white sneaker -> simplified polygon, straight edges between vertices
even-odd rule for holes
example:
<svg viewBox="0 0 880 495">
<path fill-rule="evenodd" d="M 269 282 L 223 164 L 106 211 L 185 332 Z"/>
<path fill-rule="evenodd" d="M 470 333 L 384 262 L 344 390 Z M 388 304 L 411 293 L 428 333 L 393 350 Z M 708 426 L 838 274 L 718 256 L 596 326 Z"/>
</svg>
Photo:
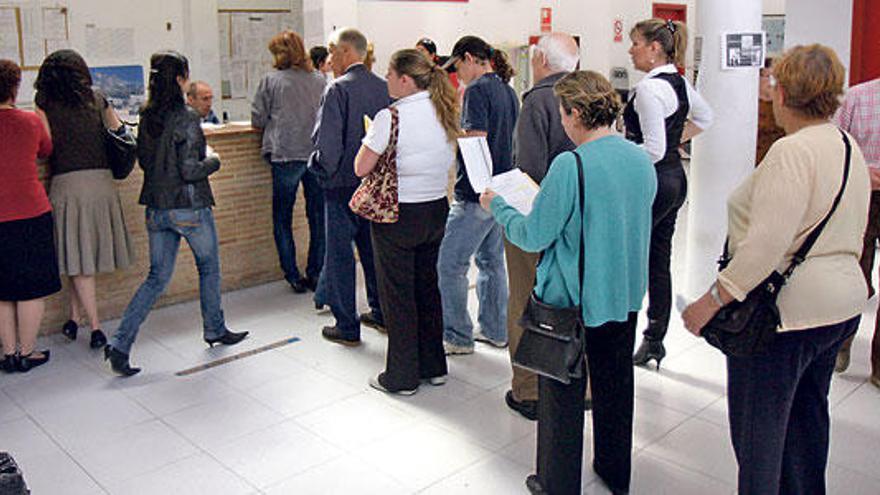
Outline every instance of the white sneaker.
<svg viewBox="0 0 880 495">
<path fill-rule="evenodd" d="M 486 336 L 481 332 L 477 332 L 474 336 L 474 341 L 484 343 L 500 349 L 508 347 L 508 341 L 499 341 L 491 339 Z"/>
<path fill-rule="evenodd" d="M 461 346 L 449 343 L 444 341 L 443 345 L 446 356 L 455 355 L 464 355 L 473 354 L 474 350 L 474 346 Z"/>
<path fill-rule="evenodd" d="M 446 384 L 447 380 L 447 376 L 445 375 L 441 375 L 439 376 L 432 377 L 428 379 L 427 378 L 428 383 L 433 386 L 441 386 Z"/>
<path fill-rule="evenodd" d="M 414 389 L 408 390 L 398 390 L 394 391 L 390 390 L 383 386 L 379 380 L 379 375 L 374 377 L 370 378 L 368 382 L 371 387 L 379 391 L 395 395 L 410 396 L 414 395 L 418 391 L 418 387 Z"/>
</svg>

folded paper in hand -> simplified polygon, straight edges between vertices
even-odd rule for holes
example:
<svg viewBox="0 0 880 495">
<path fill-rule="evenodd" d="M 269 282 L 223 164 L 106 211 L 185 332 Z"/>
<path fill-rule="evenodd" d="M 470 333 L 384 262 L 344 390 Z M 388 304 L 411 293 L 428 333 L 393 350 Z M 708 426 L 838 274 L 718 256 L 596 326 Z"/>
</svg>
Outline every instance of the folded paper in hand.
<svg viewBox="0 0 880 495">
<path fill-rule="evenodd" d="M 507 172 L 493 176 L 492 172 L 493 168 L 492 160 L 487 141 L 485 137 L 458 138 L 459 147 L 471 185 L 476 193 L 481 193 L 490 188 L 510 205 L 524 215 L 528 215 L 531 210 L 533 201 L 539 190 L 539 186 L 526 174 L 518 169 L 513 169 Z"/>
</svg>

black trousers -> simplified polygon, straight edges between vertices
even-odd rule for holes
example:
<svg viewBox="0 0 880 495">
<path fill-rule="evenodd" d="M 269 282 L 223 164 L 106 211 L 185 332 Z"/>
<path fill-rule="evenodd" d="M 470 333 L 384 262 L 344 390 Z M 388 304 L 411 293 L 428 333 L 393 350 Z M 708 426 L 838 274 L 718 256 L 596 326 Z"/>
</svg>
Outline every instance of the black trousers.
<svg viewBox="0 0 880 495">
<path fill-rule="evenodd" d="M 857 330 L 859 316 L 842 323 L 800 331 L 779 333 L 767 353 L 759 356 L 741 357 L 728 357 L 728 403 L 731 438 L 739 467 L 738 482 L 739 493 L 752 495 L 771 494 L 775 495 L 824 494 L 829 441 L 829 427 L 828 394 L 837 352 L 844 341 Z"/>
<path fill-rule="evenodd" d="M 657 169 L 658 187 L 652 209 L 652 226 L 649 256 L 649 272 L 648 291 L 649 301 L 647 311 L 649 322 L 644 334 L 647 339 L 659 341 L 665 337 L 669 322 L 672 303 L 672 289 L 670 265 L 672 239 L 674 235 L 678 211 L 685 201 L 687 193 L 687 179 L 680 163 L 673 166 L 666 165 Z"/>
<path fill-rule="evenodd" d="M 598 327 L 587 327 L 586 332 L 586 347 L 589 378 L 592 389 L 593 410 L 593 469 L 608 486 L 616 490 L 627 491 L 630 483 L 634 400 L 634 385 L 632 360 L 637 314 L 633 311 L 626 322 L 610 322 Z M 583 401 L 587 380 L 586 374 L 582 379 L 575 380 L 569 385 L 544 377 L 539 378 L 537 473 L 540 482 L 549 495 L 581 494 L 584 420 Z"/>
<path fill-rule="evenodd" d="M 447 198 L 438 200 L 424 203 L 401 203 L 399 221 L 393 224 L 372 224 L 372 238 L 380 302 L 388 335 L 388 345 L 384 385 L 391 390 L 410 389 L 417 387 L 421 380 L 447 374 L 447 365 L 442 341 L 443 335 L 442 308 L 438 284 L 437 261 L 440 245 L 443 238 L 449 208 Z"/>
</svg>

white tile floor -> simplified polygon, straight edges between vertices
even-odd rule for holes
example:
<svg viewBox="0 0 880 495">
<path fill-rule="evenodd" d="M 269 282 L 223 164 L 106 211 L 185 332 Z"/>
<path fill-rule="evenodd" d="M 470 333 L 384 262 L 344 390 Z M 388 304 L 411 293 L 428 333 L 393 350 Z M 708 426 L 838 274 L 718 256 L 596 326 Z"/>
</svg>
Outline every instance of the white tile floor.
<svg viewBox="0 0 880 495">
<path fill-rule="evenodd" d="M 224 304 L 231 328 L 249 330 L 253 336 L 237 347 L 208 349 L 200 340 L 198 308 L 193 302 L 152 312 L 133 351 L 133 362 L 146 370 L 132 379 L 113 378 L 83 338 L 73 344 L 58 335 L 42 340 L 52 351 L 52 363 L 27 374 L 0 375 L 0 450 L 10 450 L 21 465 L 34 494 L 406 494 L 527 494 L 522 481 L 533 470 L 535 425 L 509 411 L 502 400 L 510 375 L 507 353 L 478 344 L 476 355 L 450 358 L 450 381 L 443 387 L 424 387 L 413 397 L 390 397 L 369 389 L 366 380 L 384 366 L 385 337 L 367 328 L 363 333 L 364 345 L 353 350 L 322 341 L 318 329 L 332 318 L 314 313 L 309 297 L 293 295 L 283 284 L 277 283 L 224 295 Z M 676 316 L 668 339 L 669 355 L 660 373 L 637 368 L 633 494 L 731 494 L 735 487 L 736 467 L 727 432 L 723 358 L 684 331 Z M 856 342 L 850 371 L 834 378 L 831 396 L 833 423 L 828 485 L 830 494 L 880 494 L 880 423 L 880 391 L 867 383 L 870 324 L 864 323 Z M 298 342 L 181 379 L 173 372 L 290 337 L 300 337 Z M 605 493 L 587 467 L 584 474 L 585 493 Z M 875 300 L 865 321 L 872 322 Z M 118 322 L 107 322 L 111 332 Z"/>
</svg>

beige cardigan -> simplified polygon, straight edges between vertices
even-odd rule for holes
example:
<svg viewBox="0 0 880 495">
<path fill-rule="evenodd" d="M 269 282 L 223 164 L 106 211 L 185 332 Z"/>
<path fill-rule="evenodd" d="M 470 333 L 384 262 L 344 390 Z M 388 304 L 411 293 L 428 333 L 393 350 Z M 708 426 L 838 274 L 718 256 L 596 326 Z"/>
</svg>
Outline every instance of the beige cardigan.
<svg viewBox="0 0 880 495">
<path fill-rule="evenodd" d="M 748 179 L 734 191 L 728 201 L 729 235 L 732 261 L 719 275 L 719 282 L 738 300 L 744 299 L 747 293 L 774 270 L 784 271 L 809 233 L 827 214 L 842 182 L 845 148 L 838 128 L 830 123 L 808 127 L 775 142 L 762 163 Z M 840 203 L 804 262 L 795 271 L 780 293 L 778 301 L 782 320 L 782 330 L 801 330 L 842 322 L 861 313 L 867 298 L 867 288 L 859 264 L 870 201 L 870 183 L 863 156 L 855 140 L 849 137 L 853 148 L 848 183 Z"/>
</svg>

